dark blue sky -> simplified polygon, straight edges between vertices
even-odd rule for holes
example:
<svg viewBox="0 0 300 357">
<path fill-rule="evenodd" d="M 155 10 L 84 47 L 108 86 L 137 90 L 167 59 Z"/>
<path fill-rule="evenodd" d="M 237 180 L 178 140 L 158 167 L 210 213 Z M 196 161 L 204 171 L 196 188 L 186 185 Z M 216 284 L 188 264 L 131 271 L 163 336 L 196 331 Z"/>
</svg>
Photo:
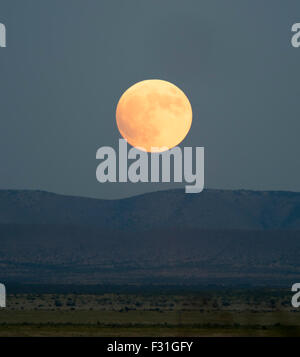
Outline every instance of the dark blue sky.
<svg viewBox="0 0 300 357">
<path fill-rule="evenodd" d="M 296 0 L 205 0 L 150 0 L 0 0 L 0 21 L 7 26 L 7 49 L 0 49 L 0 189 L 39 189 L 68 194 L 108 198 L 123 197 L 148 191 L 173 187 L 173 185 L 135 184 L 99 184 L 96 180 L 96 150 L 102 145 L 117 146 L 119 135 L 115 121 L 115 107 L 120 96 L 129 86 L 138 81 L 151 78 L 158 78 L 171 81 L 185 91 L 191 102 L 194 114 L 192 128 L 183 145 L 205 147 L 205 186 L 210 188 L 276 190 L 300 190 L 299 140 L 300 124 L 300 50 L 290 45 L 292 23 L 300 22 L 300 2 Z"/>
</svg>

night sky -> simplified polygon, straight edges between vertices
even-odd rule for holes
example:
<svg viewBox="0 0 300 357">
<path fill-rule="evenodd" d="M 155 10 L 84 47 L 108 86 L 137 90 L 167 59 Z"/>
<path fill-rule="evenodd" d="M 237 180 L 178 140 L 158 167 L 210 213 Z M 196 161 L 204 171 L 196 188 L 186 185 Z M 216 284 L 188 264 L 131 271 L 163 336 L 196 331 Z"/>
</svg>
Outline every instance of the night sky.
<svg viewBox="0 0 300 357">
<path fill-rule="evenodd" d="M 181 187 L 173 184 L 99 184 L 95 175 L 97 165 L 96 150 L 103 145 L 117 147 L 120 135 L 115 122 L 115 108 L 122 93 L 134 83 L 145 79 L 158 78 L 172 82 L 182 89 L 190 99 L 194 114 L 192 128 L 181 146 L 205 146 L 205 184 L 206 188 L 300 191 L 299 139 L 300 127 L 300 50 L 291 46 L 291 26 L 300 20 L 300 0 L 204 0 L 50 0 L 0 0 L 0 22 L 5 24 L 7 29 L 7 48 L 0 48 L 0 189 L 37 189 L 66 194 L 104 198 L 119 198 L 154 190 Z"/>
</svg>

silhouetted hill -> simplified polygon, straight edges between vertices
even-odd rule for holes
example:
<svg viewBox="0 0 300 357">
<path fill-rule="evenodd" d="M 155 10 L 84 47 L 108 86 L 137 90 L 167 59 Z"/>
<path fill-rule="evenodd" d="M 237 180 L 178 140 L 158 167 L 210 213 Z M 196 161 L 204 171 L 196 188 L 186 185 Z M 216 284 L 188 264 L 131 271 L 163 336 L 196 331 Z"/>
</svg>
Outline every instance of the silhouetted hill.
<svg viewBox="0 0 300 357">
<path fill-rule="evenodd" d="M 164 284 L 225 283 L 245 283 L 249 281 L 268 283 L 281 282 L 286 284 L 297 280 L 300 274 L 300 194 L 288 192 L 268 192 L 208 190 L 198 195 L 186 194 L 179 190 L 152 193 L 121 200 L 110 201 L 66 196 L 36 191 L 0 191 L 0 281 L 19 281 L 35 283 L 112 284 Z"/>
<path fill-rule="evenodd" d="M 65 224 L 94 225 L 101 226 L 107 229 L 118 229 L 124 231 L 170 228 L 225 229 L 300 229 L 300 193 L 284 192 L 233 191 L 219 190 L 207 190 L 199 194 L 185 194 L 183 190 L 175 190 L 155 192 L 120 200 L 105 200 L 66 196 L 38 191 L 27 191 L 1 190 L 0 195 L 0 224 L 12 223 L 41 224 Z"/>
</svg>

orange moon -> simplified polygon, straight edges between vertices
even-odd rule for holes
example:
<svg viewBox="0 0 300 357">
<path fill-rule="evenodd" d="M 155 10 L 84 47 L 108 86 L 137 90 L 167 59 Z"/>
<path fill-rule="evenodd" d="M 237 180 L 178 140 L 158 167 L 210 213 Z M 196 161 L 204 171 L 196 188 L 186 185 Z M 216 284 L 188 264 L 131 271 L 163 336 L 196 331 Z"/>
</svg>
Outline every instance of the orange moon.
<svg viewBox="0 0 300 357">
<path fill-rule="evenodd" d="M 118 103 L 116 111 L 116 118 L 118 129 L 123 137 L 128 143 L 137 148 L 149 152 L 162 152 L 178 145 L 185 137 L 190 129 L 192 121 L 192 107 L 187 97 L 181 89 L 169 82 L 155 79 L 141 81 L 135 84 L 126 90 L 121 97 Z"/>
</svg>

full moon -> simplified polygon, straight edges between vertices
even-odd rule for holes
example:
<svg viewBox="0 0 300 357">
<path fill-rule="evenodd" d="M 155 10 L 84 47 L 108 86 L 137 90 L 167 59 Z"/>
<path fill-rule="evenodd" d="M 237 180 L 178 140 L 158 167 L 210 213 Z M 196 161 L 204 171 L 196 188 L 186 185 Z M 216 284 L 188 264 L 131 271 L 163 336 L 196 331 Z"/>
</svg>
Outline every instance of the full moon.
<svg viewBox="0 0 300 357">
<path fill-rule="evenodd" d="M 141 81 L 135 84 L 126 90 L 121 97 L 118 103 L 116 111 L 116 118 L 118 129 L 123 137 L 128 143 L 137 148 L 149 152 L 162 152 L 178 145 L 186 136 L 190 129 L 192 121 L 192 107 L 185 93 L 172 83 L 162 80 L 153 79 Z"/>
</svg>

